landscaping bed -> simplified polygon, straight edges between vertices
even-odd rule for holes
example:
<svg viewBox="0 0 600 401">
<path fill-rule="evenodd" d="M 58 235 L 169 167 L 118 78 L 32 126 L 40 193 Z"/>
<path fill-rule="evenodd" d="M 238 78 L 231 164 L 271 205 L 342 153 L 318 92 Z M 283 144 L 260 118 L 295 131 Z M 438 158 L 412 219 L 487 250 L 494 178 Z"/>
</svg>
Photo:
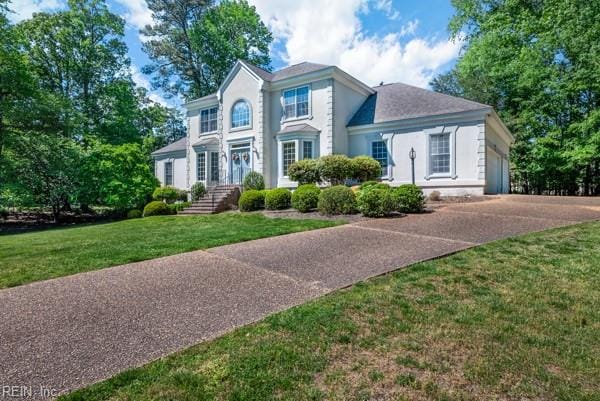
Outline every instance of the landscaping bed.
<svg viewBox="0 0 600 401">
<path fill-rule="evenodd" d="M 368 220 L 369 218 L 359 214 L 331 215 L 324 215 L 315 210 L 315 211 L 302 213 L 294 209 L 287 209 L 283 210 L 263 210 L 262 214 L 267 217 L 272 218 L 280 218 L 303 219 L 318 219 L 339 221 L 350 222 L 354 222 Z M 401 215 L 397 215 L 397 217 L 401 217 Z"/>
</svg>

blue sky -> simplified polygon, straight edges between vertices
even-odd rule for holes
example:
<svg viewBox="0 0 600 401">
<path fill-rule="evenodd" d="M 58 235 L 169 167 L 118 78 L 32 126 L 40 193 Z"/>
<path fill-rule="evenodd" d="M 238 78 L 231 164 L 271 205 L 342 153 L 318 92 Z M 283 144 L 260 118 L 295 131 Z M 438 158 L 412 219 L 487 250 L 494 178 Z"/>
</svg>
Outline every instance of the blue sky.
<svg viewBox="0 0 600 401">
<path fill-rule="evenodd" d="M 274 34 L 275 40 L 271 50 L 272 66 L 276 69 L 303 61 L 309 61 L 336 65 L 365 82 L 374 85 L 380 82 L 403 82 L 425 88 L 433 76 L 450 68 L 460 53 L 461 43 L 449 39 L 446 27 L 453 11 L 449 0 L 326 0 L 248 0 L 255 5 L 260 16 Z M 151 22 L 151 15 L 146 6 L 145 0 L 107 0 L 112 11 L 124 17 L 127 23 L 126 40 L 132 62 L 132 73 L 137 84 L 149 88 L 149 78 L 140 72 L 141 67 L 149 62 L 141 47 L 143 38 L 139 36 L 139 27 Z M 63 7 L 67 0 L 12 0 L 11 8 L 17 12 L 11 17 L 15 21 L 30 17 L 33 12 L 58 10 Z M 152 91 L 152 99 L 170 105 L 181 104 L 177 99 L 167 99 L 158 91 Z"/>
</svg>

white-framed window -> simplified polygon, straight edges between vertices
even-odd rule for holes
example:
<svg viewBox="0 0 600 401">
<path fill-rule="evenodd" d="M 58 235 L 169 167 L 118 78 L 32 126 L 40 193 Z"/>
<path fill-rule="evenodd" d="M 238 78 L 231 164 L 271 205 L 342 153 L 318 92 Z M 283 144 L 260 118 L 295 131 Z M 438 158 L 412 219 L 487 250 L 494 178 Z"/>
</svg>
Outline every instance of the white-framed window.
<svg viewBox="0 0 600 401">
<path fill-rule="evenodd" d="M 205 181 L 206 179 L 206 153 L 202 152 L 197 154 L 197 181 Z"/>
<path fill-rule="evenodd" d="M 210 177 L 212 182 L 216 182 L 219 181 L 219 153 L 217 152 L 211 152 L 210 155 Z"/>
<path fill-rule="evenodd" d="M 429 151 L 430 173 L 434 175 L 437 174 L 450 174 L 451 170 L 450 133 L 441 133 L 439 134 L 432 134 L 429 138 Z"/>
<path fill-rule="evenodd" d="M 172 186 L 173 184 L 173 162 L 169 161 L 164 163 L 164 180 L 165 186 Z"/>
<path fill-rule="evenodd" d="M 384 177 L 388 176 L 389 160 L 389 153 L 387 147 L 387 141 L 383 140 L 377 140 L 371 142 L 370 146 L 371 156 L 380 163 L 381 167 L 381 176 Z"/>
<path fill-rule="evenodd" d="M 296 141 L 291 141 L 287 142 L 282 142 L 282 176 L 288 176 L 288 170 L 290 165 L 296 162 Z"/>
<path fill-rule="evenodd" d="M 213 108 L 204 109 L 200 111 L 200 134 L 208 133 L 217 131 L 218 111 L 218 107 L 211 107 Z"/>
<path fill-rule="evenodd" d="M 314 157 L 314 145 L 313 141 L 303 141 L 302 144 L 302 159 L 313 159 Z"/>
<path fill-rule="evenodd" d="M 294 88 L 283 91 L 284 120 L 309 116 L 309 86 L 304 86 L 302 87 Z"/>
<path fill-rule="evenodd" d="M 250 126 L 250 106 L 247 102 L 243 100 L 239 100 L 232 106 L 231 115 L 231 128 L 241 128 Z"/>
</svg>

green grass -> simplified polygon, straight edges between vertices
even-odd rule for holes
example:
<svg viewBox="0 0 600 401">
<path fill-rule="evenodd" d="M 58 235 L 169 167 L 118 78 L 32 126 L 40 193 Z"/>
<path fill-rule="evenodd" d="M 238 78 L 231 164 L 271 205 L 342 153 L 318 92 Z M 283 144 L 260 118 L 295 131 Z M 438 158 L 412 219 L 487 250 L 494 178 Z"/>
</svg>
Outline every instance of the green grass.
<svg viewBox="0 0 600 401">
<path fill-rule="evenodd" d="M 184 252 L 266 237 L 336 225 L 341 222 L 304 219 L 300 220 L 267 218 L 260 214 L 246 214 L 226 213 L 217 215 L 203 216 L 160 216 L 109 223 L 51 230 L 21 234 L 0 236 L 0 288 L 12 287 L 35 281 L 64 276 L 87 271 Z"/>
<path fill-rule="evenodd" d="M 213 341 L 204 343 L 66 396 L 64 400 L 323 400 L 522 400 L 600 400 L 600 223 L 589 223 L 496 242 L 433 261 L 418 264 L 390 275 L 377 278 L 270 317 L 254 325 L 242 328 Z"/>
</svg>

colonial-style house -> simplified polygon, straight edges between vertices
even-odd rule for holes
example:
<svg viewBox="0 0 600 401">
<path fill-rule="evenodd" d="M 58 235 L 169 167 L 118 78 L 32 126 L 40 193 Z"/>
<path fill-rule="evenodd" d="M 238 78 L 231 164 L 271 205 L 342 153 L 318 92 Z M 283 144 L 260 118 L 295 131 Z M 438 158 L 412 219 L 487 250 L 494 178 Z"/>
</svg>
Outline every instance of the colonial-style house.
<svg viewBox="0 0 600 401">
<path fill-rule="evenodd" d="M 382 181 L 395 185 L 410 183 L 412 179 L 412 167 L 409 152 L 414 149 L 414 171 L 416 183 L 426 194 L 436 189 L 443 195 L 507 193 L 509 185 L 509 148 L 514 138 L 491 106 L 399 83 L 370 87 L 337 67 L 305 62 L 270 73 L 244 61 L 238 61 L 215 93 L 186 103 L 188 133 L 186 137 L 153 153 L 156 175 L 162 184 L 188 189 L 199 180 L 208 186 L 240 183 L 248 172 L 257 171 L 264 176 L 267 187 L 283 187 L 294 188 L 297 184 L 288 178 L 288 167 L 297 160 L 331 154 L 370 155 L 382 165 Z"/>
</svg>

